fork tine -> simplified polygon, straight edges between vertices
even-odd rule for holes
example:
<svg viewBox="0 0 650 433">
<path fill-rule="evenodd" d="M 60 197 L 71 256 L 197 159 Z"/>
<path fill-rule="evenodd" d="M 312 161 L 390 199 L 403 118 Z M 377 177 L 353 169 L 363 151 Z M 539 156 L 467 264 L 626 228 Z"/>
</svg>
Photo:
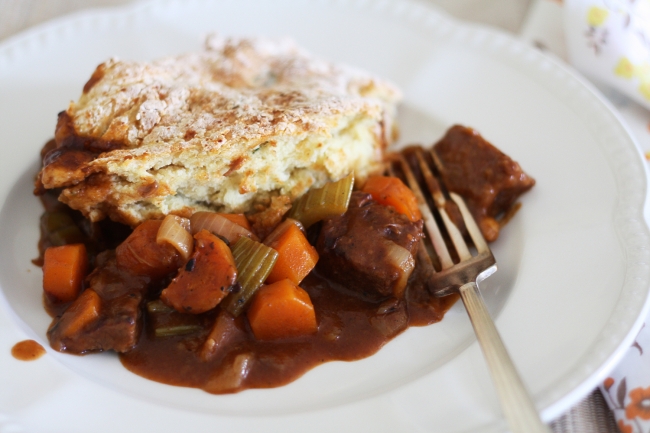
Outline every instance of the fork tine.
<svg viewBox="0 0 650 433">
<path fill-rule="evenodd" d="M 414 152 L 423 178 L 426 184 L 448 233 L 451 240 L 461 261 L 471 258 L 471 254 L 466 244 L 462 234 L 458 227 L 452 221 L 445 208 L 446 201 L 441 189 L 438 181 L 435 177 L 426 161 L 421 148 L 417 148 Z"/>
<path fill-rule="evenodd" d="M 455 248 L 460 260 L 463 261 L 470 259 L 472 256 L 465 242 L 465 240 L 462 234 L 455 224 L 452 222 L 444 208 L 439 208 L 438 211 L 439 211 L 448 233 L 451 240 Z"/>
<path fill-rule="evenodd" d="M 439 182 L 432 172 L 429 165 L 426 160 L 422 148 L 416 148 L 414 152 L 416 155 L 420 171 L 437 207 L 440 208 L 444 207 L 446 201 Z"/>
<path fill-rule="evenodd" d="M 425 226 L 430 237 L 435 251 L 439 258 L 442 269 L 448 269 L 454 265 L 443 237 L 431 211 L 415 177 L 409 165 L 401 153 L 396 158 L 400 164 L 408 185 L 413 192 L 417 200 L 419 208 L 423 218 Z"/>
<path fill-rule="evenodd" d="M 457 205 L 460 211 L 467 229 L 478 252 L 481 253 L 489 251 L 489 248 L 479 228 L 464 201 L 457 193 L 450 193 L 450 196 Z"/>
<path fill-rule="evenodd" d="M 461 214 L 463 221 L 470 236 L 479 254 L 490 251 L 486 241 L 485 240 L 480 229 L 477 225 L 475 220 L 461 196 L 450 191 L 450 196 L 457 206 Z M 442 164 L 436 153 L 431 148 L 428 153 L 434 165 L 440 173 L 442 169 Z"/>
</svg>

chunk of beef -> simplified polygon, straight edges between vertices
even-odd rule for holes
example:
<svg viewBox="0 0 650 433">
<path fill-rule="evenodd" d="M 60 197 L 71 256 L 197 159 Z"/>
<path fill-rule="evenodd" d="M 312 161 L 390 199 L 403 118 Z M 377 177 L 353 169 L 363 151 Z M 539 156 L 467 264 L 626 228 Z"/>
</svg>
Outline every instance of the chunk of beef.
<svg viewBox="0 0 650 433">
<path fill-rule="evenodd" d="M 353 192 L 347 212 L 342 216 L 333 218 L 324 222 L 317 244 L 320 257 L 318 264 L 320 271 L 329 278 L 360 294 L 362 297 L 375 300 L 392 296 L 401 297 L 409 275 L 413 268 L 413 259 L 422 235 L 422 220 L 413 223 L 405 216 L 398 213 L 391 207 L 381 205 L 374 201 L 369 193 Z M 400 257 L 400 251 L 410 257 L 411 263 L 405 263 Z"/>
<path fill-rule="evenodd" d="M 146 276 L 137 276 L 117 266 L 113 250 L 98 256 L 99 266 L 88 276 L 89 287 L 87 291 L 94 292 L 92 305 L 88 301 L 88 297 L 82 295 L 60 316 L 55 318 L 48 331 L 48 336 L 51 346 L 56 350 L 80 354 L 99 351 L 112 350 L 119 352 L 128 351 L 136 345 L 142 328 L 141 305 L 151 279 Z"/>
<path fill-rule="evenodd" d="M 438 162 L 441 177 L 446 187 L 451 191 L 463 196 L 470 210 L 477 221 L 487 241 L 494 241 L 498 237 L 499 225 L 495 218 L 509 211 L 519 196 L 533 187 L 536 181 L 524 172 L 518 164 L 487 141 L 473 129 L 457 125 L 450 128 L 442 139 L 434 145 L 433 149 Z"/>
</svg>

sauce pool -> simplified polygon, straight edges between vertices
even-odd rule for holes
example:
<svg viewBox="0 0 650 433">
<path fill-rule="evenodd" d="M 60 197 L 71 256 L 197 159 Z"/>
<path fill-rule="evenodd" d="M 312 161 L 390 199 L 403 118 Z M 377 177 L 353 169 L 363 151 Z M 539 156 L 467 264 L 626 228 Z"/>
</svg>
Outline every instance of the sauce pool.
<svg viewBox="0 0 650 433">
<path fill-rule="evenodd" d="M 35 341 L 30 339 L 31 340 L 25 340 L 17 343 L 12 347 L 11 352 L 12 355 L 15 359 L 23 361 L 32 361 L 38 359 L 46 353 L 46 352 L 42 345 Z"/>
</svg>

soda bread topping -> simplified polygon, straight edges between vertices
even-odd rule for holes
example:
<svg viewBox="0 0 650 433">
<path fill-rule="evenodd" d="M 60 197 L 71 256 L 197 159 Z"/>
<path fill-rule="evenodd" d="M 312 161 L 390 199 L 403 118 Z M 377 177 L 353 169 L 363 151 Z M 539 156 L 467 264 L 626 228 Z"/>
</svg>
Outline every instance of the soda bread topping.
<svg viewBox="0 0 650 433">
<path fill-rule="evenodd" d="M 312 187 L 318 187 L 354 172 L 359 182 L 380 168 L 384 149 L 394 137 L 394 119 L 400 92 L 389 83 L 356 69 L 317 59 L 288 40 L 232 39 L 210 36 L 203 51 L 149 62 L 134 62 L 112 59 L 98 66 L 86 85 L 80 98 L 59 115 L 54 145 L 46 155 L 39 179 L 39 188 L 60 189 L 59 200 L 80 211 L 93 222 L 107 217 L 134 226 L 147 219 L 158 218 L 170 213 L 187 216 L 198 210 L 249 212 L 256 205 L 270 203 L 272 197 L 298 198 Z"/>
</svg>

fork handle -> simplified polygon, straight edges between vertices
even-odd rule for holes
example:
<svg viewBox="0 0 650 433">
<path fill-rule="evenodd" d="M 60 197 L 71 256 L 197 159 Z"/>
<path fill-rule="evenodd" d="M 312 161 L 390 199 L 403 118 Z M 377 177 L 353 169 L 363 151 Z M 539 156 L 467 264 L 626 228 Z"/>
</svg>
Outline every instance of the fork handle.
<svg viewBox="0 0 650 433">
<path fill-rule="evenodd" d="M 475 282 L 470 282 L 460 287 L 460 294 L 487 362 L 493 380 L 498 393 L 504 415 L 513 433 L 550 433 L 549 428 L 542 422 L 536 409 L 503 343 Z"/>
</svg>

